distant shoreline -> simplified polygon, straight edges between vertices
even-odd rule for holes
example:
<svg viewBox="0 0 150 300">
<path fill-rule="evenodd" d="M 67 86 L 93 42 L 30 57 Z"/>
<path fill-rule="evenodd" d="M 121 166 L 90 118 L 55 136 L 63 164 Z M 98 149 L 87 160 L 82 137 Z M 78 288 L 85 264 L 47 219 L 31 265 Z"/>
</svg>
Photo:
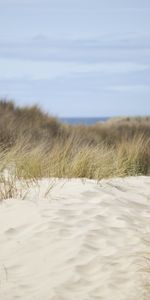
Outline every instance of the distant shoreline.
<svg viewBox="0 0 150 300">
<path fill-rule="evenodd" d="M 64 118 L 59 118 L 61 122 L 73 125 L 80 125 L 78 124 L 89 125 L 94 124 L 98 122 L 104 122 L 110 119 L 110 117 L 62 117 Z"/>
</svg>

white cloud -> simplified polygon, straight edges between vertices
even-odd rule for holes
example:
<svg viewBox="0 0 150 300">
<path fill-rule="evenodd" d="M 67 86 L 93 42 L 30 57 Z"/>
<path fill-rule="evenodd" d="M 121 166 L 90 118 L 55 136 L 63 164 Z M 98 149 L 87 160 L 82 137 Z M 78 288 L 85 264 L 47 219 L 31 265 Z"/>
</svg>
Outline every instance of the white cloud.
<svg viewBox="0 0 150 300">
<path fill-rule="evenodd" d="M 57 39 L 51 38 L 45 35 L 39 34 L 32 38 L 21 39 L 6 38 L 0 39 L 0 58 L 11 58 L 25 60 L 42 61 L 66 61 L 92 63 L 106 62 L 113 61 L 125 61 L 129 60 L 135 63 L 139 54 L 138 62 L 139 64 L 139 57 L 141 63 L 145 60 L 149 61 L 150 57 L 150 35 L 143 35 L 139 36 L 130 34 L 119 36 L 121 35 L 108 35 L 100 36 L 96 38 L 82 38 L 77 39 L 71 38 L 63 38 Z"/>
<path fill-rule="evenodd" d="M 12 59 L 6 60 L 4 59 L 0 61 L 1 68 L 0 79 L 23 78 L 27 78 L 36 80 L 41 79 L 50 79 L 62 76 L 65 76 L 77 73 L 80 74 L 97 72 L 103 74 L 126 74 L 134 72 L 138 72 L 150 69 L 150 66 L 145 64 L 141 64 L 129 62 L 120 62 L 102 63 L 84 64 L 72 62 L 47 62 L 41 61 L 37 62 L 28 60 L 24 61 Z"/>
<path fill-rule="evenodd" d="M 142 84 L 144 85 L 138 84 L 140 85 L 121 85 L 115 86 L 117 85 L 106 87 L 107 90 L 118 92 L 137 92 L 135 93 L 140 92 L 150 92 L 150 86 L 146 85 Z"/>
</svg>

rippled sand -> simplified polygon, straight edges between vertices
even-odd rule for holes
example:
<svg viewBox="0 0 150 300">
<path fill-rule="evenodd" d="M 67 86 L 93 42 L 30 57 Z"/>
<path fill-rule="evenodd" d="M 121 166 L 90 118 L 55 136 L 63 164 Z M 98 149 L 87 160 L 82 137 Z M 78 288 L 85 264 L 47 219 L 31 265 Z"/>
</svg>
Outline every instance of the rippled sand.
<svg viewBox="0 0 150 300">
<path fill-rule="evenodd" d="M 36 186 L 29 189 L 24 200 L 12 199 L 0 203 L 0 300 L 7 300 L 90 300 L 139 300 L 146 299 L 144 288 L 146 282 L 143 270 L 146 253 L 150 252 L 150 246 L 147 241 L 150 240 L 150 177 L 137 177 L 133 178 L 103 180 L 99 183 L 93 180 L 86 180 L 82 181 L 78 179 L 66 180 L 56 180 L 53 188 L 49 190 L 52 180 L 43 180 Z"/>
</svg>

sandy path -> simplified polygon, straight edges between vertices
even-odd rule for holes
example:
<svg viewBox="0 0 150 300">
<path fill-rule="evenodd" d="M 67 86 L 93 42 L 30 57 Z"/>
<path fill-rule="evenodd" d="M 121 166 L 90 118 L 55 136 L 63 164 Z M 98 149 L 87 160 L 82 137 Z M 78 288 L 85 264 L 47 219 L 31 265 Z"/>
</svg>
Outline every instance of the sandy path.
<svg viewBox="0 0 150 300">
<path fill-rule="evenodd" d="M 150 239 L 150 177 L 103 180 L 98 184 L 94 181 L 70 180 L 72 181 L 59 180 L 47 196 L 43 197 L 50 184 L 49 180 L 40 181 L 38 188 L 34 188 L 30 190 L 25 200 L 8 200 L 0 203 L 0 300 L 73 300 L 144 300 L 144 278 L 141 269 L 144 263 L 143 254 L 150 249 L 145 240 Z"/>
</svg>

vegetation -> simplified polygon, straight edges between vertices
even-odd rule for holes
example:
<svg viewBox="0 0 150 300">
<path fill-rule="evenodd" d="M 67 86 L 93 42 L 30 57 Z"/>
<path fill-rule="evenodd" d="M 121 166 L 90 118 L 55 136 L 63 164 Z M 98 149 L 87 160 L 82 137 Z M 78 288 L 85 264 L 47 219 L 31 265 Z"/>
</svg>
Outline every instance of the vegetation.
<svg viewBox="0 0 150 300">
<path fill-rule="evenodd" d="M 20 108 L 10 101 L 0 100 L 0 169 L 1 175 L 6 170 L 13 174 L 14 178 L 25 179 L 36 179 L 44 177 L 81 177 L 92 178 L 98 180 L 109 177 L 118 176 L 150 175 L 150 117 L 116 118 L 110 120 L 104 123 L 100 123 L 90 126 L 79 125 L 75 126 L 61 124 L 59 120 L 43 112 L 36 106 Z"/>
</svg>

